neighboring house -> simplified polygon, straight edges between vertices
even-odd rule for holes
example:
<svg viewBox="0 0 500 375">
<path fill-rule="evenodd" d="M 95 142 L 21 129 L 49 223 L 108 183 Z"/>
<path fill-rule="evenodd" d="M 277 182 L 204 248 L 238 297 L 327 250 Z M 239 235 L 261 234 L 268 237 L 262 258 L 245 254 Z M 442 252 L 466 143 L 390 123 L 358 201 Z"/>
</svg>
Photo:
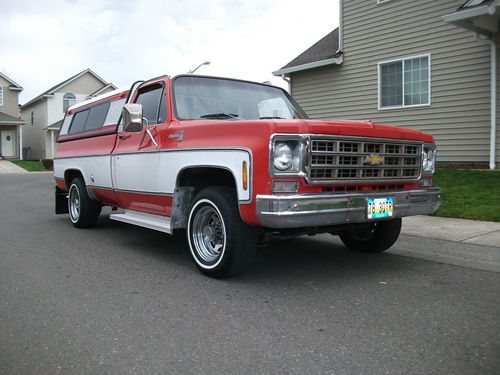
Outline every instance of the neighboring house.
<svg viewBox="0 0 500 375">
<path fill-rule="evenodd" d="M 272 73 L 290 80 L 290 92 L 312 118 L 331 118 L 365 120 L 414 128 L 433 134 L 437 143 L 441 165 L 491 168 L 500 168 L 500 131 L 496 126 L 498 116 L 497 103 L 497 62 L 500 50 L 498 46 L 499 0 L 450 0 L 446 1 L 424 0 L 340 0 L 340 26 L 282 68 Z"/>
<path fill-rule="evenodd" d="M 58 84 L 21 106 L 21 117 L 26 123 L 22 130 L 24 158 L 29 159 L 52 159 L 55 153 L 55 141 L 63 119 L 64 114 L 67 108 L 90 97 L 96 96 L 117 89 L 114 85 L 105 81 L 90 69 L 87 69 Z"/>
<path fill-rule="evenodd" d="M 21 119 L 19 113 L 19 102 L 18 97 L 23 88 L 4 74 L 0 73 L 0 158 L 18 158 L 20 154 L 21 144 L 21 126 L 25 123 Z"/>
</svg>

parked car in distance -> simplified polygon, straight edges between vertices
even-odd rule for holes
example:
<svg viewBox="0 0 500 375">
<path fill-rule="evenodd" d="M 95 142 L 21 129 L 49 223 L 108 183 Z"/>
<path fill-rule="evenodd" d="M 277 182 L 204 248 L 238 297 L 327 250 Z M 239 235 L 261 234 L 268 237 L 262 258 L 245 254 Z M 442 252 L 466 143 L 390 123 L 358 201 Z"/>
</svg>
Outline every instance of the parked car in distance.
<svg viewBox="0 0 500 375">
<path fill-rule="evenodd" d="M 223 277 L 240 274 L 251 264 L 259 241 L 325 233 L 339 235 L 344 244 L 352 250 L 370 253 L 382 252 L 392 246 L 399 236 L 402 216 L 433 213 L 440 205 L 440 189 L 432 186 L 436 149 L 433 137 L 419 131 L 358 121 L 314 120 L 309 118 L 293 99 L 281 88 L 243 80 L 193 75 L 181 75 L 174 77 L 164 76 L 133 85 L 125 105 L 126 92 L 117 92 L 71 107 L 66 115 L 58 140 L 54 169 L 56 185 L 56 213 L 67 213 L 75 227 L 86 228 L 95 225 L 102 206 L 113 206 L 124 210 L 110 215 L 112 219 L 172 234 L 175 230 L 186 230 L 191 255 L 200 272 L 213 277 Z M 118 126 L 119 109 L 123 107 L 122 118 Z"/>
</svg>

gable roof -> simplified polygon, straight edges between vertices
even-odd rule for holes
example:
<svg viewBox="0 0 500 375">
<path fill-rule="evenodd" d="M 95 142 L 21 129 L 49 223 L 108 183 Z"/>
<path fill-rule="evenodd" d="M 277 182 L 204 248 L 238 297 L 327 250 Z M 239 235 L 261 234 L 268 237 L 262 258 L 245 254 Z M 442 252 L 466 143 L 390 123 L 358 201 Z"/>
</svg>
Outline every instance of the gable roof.
<svg viewBox="0 0 500 375">
<path fill-rule="evenodd" d="M 0 112 L 0 125 L 5 124 L 11 125 L 14 124 L 18 124 L 20 125 L 25 124 L 25 120 L 24 122 L 22 119 L 11 116 L 2 112 Z"/>
<path fill-rule="evenodd" d="M 495 1 L 496 0 L 467 0 L 464 4 L 460 6 L 457 10 L 461 10 L 462 9 L 476 7 L 484 5 L 489 5 Z"/>
<path fill-rule="evenodd" d="M 90 98 L 97 96 L 101 94 L 106 90 L 109 89 L 113 90 L 117 90 L 117 87 L 111 83 L 108 83 L 108 84 L 104 86 L 92 93 L 88 95 L 87 99 Z"/>
<path fill-rule="evenodd" d="M 81 72 L 54 86 L 44 92 L 26 103 L 21 106 L 21 109 L 43 98 L 50 97 L 58 90 L 63 87 L 79 78 L 88 73 L 92 74 L 95 78 L 102 82 L 104 86 L 110 85 L 116 89 L 116 88 L 112 83 L 108 83 L 94 72 L 88 68 Z"/>
<path fill-rule="evenodd" d="M 499 29 L 498 25 L 500 18 L 500 12 L 496 11 L 500 4 L 500 0 L 468 0 L 455 11 L 449 14 L 444 15 L 441 17 L 443 21 L 489 37 L 493 34 L 498 33 Z"/>
<path fill-rule="evenodd" d="M 50 125 L 44 128 L 44 130 L 51 131 L 58 131 L 60 128 L 63 122 L 63 119 L 57 121 Z"/>
<path fill-rule="evenodd" d="M 279 75 L 286 74 L 302 70 L 312 69 L 318 67 L 326 65 L 342 63 L 342 51 L 339 50 L 339 29 L 338 27 L 317 42 L 280 69 L 273 72 L 273 75 Z"/>
<path fill-rule="evenodd" d="M 6 80 L 10 83 L 9 88 L 10 90 L 17 91 L 22 91 L 23 89 L 21 86 L 4 74 L 0 72 L 0 77 L 4 78 Z"/>
</svg>

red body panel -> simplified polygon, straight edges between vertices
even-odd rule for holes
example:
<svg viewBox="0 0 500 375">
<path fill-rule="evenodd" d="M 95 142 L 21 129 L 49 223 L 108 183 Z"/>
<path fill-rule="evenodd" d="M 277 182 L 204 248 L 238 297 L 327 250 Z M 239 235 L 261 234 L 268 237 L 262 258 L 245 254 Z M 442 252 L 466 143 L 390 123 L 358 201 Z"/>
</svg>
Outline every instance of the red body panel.
<svg viewBox="0 0 500 375">
<path fill-rule="evenodd" d="M 57 148 L 56 157 L 61 158 L 85 156 L 110 155 L 114 150 L 117 137 L 116 133 L 96 137 L 86 138 L 82 138 L 69 142 L 58 143 Z"/>
</svg>

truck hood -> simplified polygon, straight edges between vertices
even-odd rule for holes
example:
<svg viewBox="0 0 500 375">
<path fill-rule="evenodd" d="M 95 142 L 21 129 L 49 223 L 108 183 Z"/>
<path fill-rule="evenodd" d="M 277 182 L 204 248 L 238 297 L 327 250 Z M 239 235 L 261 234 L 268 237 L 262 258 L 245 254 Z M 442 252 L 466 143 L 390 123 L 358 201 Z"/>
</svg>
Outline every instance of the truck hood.
<svg viewBox="0 0 500 375">
<path fill-rule="evenodd" d="M 376 124 L 369 121 L 308 120 L 276 120 L 275 133 L 286 133 L 295 134 L 299 133 L 306 134 L 316 134 L 333 135 L 352 136 L 381 138 L 401 139 L 428 142 L 435 142 L 431 135 L 416 130 L 394 126 Z"/>
</svg>

